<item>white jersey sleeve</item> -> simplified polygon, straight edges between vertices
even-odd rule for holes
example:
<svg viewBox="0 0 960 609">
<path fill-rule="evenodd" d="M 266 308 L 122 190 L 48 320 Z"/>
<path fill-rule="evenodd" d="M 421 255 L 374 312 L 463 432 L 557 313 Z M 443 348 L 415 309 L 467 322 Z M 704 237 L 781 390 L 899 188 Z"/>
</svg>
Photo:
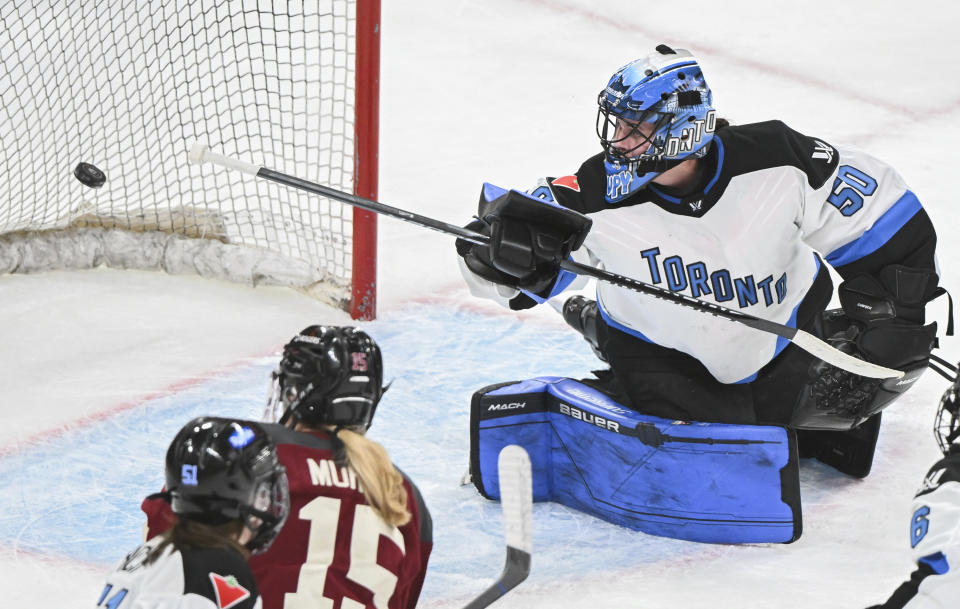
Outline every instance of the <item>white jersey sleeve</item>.
<svg viewBox="0 0 960 609">
<path fill-rule="evenodd" d="M 960 452 L 936 463 L 927 475 L 913 502 L 910 524 L 910 541 L 913 558 L 918 567 L 909 581 L 904 583 L 881 608 L 886 609 L 945 609 L 960 606 Z"/>
<path fill-rule="evenodd" d="M 498 284 L 483 278 L 471 271 L 461 256 L 458 260 L 460 271 L 472 296 L 492 300 L 505 307 L 509 307 L 509 302 L 521 292 L 517 288 Z"/>
<path fill-rule="evenodd" d="M 94 607 L 108 609 L 262 609 L 261 601 L 251 573 L 244 559 L 235 551 L 224 549 L 190 550 L 186 556 L 168 546 L 155 560 L 147 561 L 163 538 L 158 536 L 129 553 L 108 576 L 104 587 L 96 600 Z"/>
<path fill-rule="evenodd" d="M 830 264 L 837 267 L 861 258 L 883 245 L 921 206 L 916 196 L 909 190 L 905 181 L 891 166 L 864 152 L 851 147 L 839 146 L 835 148 L 823 143 L 822 155 L 838 154 L 838 162 L 832 176 L 816 189 L 805 183 L 804 201 L 800 227 L 805 241 L 817 251 L 823 253 Z"/>
</svg>

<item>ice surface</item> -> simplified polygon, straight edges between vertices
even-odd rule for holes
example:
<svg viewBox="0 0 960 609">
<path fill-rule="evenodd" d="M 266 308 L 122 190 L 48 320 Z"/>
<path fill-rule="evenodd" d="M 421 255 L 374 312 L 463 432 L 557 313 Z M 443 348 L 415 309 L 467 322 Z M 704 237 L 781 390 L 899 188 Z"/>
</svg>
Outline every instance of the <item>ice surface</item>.
<svg viewBox="0 0 960 609">
<path fill-rule="evenodd" d="M 721 114 L 741 123 L 777 118 L 810 135 L 867 149 L 899 168 L 940 229 L 940 263 L 947 287 L 958 285 L 957 248 L 951 237 L 958 220 L 950 171 L 956 167 L 960 93 L 956 70 L 960 8 L 950 2 L 931 2 L 909 8 L 898 2 L 661 2 L 558 0 L 384 2 L 380 200 L 457 224 L 470 218 L 483 180 L 507 187 L 529 187 L 538 176 L 570 173 L 597 148 L 593 127 L 595 96 L 613 70 L 663 41 L 699 53 Z M 136 543 L 140 534 L 139 500 L 161 483 L 162 452 L 173 432 L 195 413 L 259 416 L 276 350 L 296 331 L 311 323 L 344 323 L 346 316 L 287 289 L 246 287 L 158 273 L 97 270 L 0 277 L 0 380 L 4 424 L 0 429 L 0 586 L 9 600 L 38 609 L 93 605 L 105 570 Z M 937 454 L 930 427 L 944 380 L 930 373 L 886 414 L 874 469 L 866 480 L 853 480 L 811 461 L 801 464 L 805 533 L 791 545 L 714 546 L 662 539 L 622 529 L 553 504 L 535 505 L 532 576 L 497 604 L 502 607 L 864 607 L 885 597 L 911 569 L 908 550 L 909 499 Z M 436 545 L 420 606 L 431 608 L 457 607 L 491 583 L 503 564 L 499 508 L 458 482 L 467 465 L 467 410 L 470 393 L 486 384 L 540 374 L 582 375 L 598 364 L 589 349 L 549 308 L 516 314 L 470 298 L 459 280 L 451 238 L 390 219 L 380 220 L 380 319 L 365 326 L 384 346 L 387 375 L 395 378 L 370 433 L 419 484 L 434 515 Z M 957 361 L 957 346 L 947 338 L 941 356 Z"/>
</svg>

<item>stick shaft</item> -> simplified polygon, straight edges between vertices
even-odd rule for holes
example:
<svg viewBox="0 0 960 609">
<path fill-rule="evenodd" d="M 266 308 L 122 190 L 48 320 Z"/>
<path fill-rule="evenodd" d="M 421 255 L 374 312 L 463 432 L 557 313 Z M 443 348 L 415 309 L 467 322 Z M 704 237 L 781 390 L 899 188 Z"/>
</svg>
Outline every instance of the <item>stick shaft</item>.
<svg viewBox="0 0 960 609">
<path fill-rule="evenodd" d="M 347 193 L 322 185 L 262 167 L 255 173 L 258 177 L 337 200 L 365 210 L 392 217 L 440 232 L 453 235 L 478 244 L 486 244 L 490 240 L 485 236 L 462 227 L 381 203 L 355 195 Z"/>
<path fill-rule="evenodd" d="M 805 351 L 834 366 L 870 378 L 901 378 L 905 374 L 901 371 L 870 363 L 838 350 L 827 343 L 804 331 L 717 305 L 701 301 L 688 296 L 594 267 L 568 260 L 561 264 L 562 268 L 575 273 L 592 277 L 703 312 L 741 323 L 755 329 L 773 334 L 789 340 Z"/>
<path fill-rule="evenodd" d="M 804 331 L 700 300 L 627 277 L 569 260 L 561 262 L 561 268 L 577 274 L 590 276 L 600 280 L 746 325 L 755 329 L 785 338 L 815 356 L 839 368 L 870 378 L 902 378 L 904 372 L 873 364 L 844 353 Z M 398 219 L 482 245 L 489 244 L 489 237 L 462 227 L 331 188 L 326 186 L 210 151 L 205 145 L 195 144 L 190 151 L 190 160 L 195 163 L 210 162 L 291 187 L 316 194 L 376 213 Z"/>
</svg>

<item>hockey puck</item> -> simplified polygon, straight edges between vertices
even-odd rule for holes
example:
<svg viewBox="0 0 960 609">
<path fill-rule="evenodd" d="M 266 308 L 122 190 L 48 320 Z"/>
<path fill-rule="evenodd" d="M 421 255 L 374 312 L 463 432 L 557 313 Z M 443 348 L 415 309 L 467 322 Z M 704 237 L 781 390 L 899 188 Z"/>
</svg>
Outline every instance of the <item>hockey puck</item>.
<svg viewBox="0 0 960 609">
<path fill-rule="evenodd" d="M 82 183 L 87 186 L 94 188 L 100 188 L 105 183 L 106 179 L 105 173 L 95 166 L 81 161 L 74 169 L 74 176 Z"/>
</svg>

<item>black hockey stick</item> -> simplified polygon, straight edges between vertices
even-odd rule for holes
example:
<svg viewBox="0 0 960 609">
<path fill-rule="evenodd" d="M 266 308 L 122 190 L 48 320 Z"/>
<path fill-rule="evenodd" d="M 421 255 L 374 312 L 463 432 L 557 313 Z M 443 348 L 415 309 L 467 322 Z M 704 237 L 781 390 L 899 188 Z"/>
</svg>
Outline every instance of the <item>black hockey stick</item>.
<svg viewBox="0 0 960 609">
<path fill-rule="evenodd" d="M 489 240 L 486 236 L 461 227 L 338 190 L 313 182 L 212 152 L 206 144 L 195 143 L 189 152 L 189 159 L 191 163 L 199 164 L 209 162 L 222 167 L 233 169 L 301 190 L 318 194 L 375 213 L 395 218 L 444 233 L 453 235 L 477 244 L 486 244 Z"/>
<path fill-rule="evenodd" d="M 507 549 L 504 569 L 496 582 L 464 607 L 464 609 L 484 609 L 526 579 L 530 572 L 532 547 L 532 491 L 531 464 L 526 450 L 517 445 L 508 445 L 501 450 L 498 459 L 498 470 L 500 498 Z"/>
<path fill-rule="evenodd" d="M 696 310 L 741 323 L 755 329 L 785 338 L 816 357 L 836 367 L 866 377 L 883 379 L 904 377 L 904 372 L 870 363 L 843 352 L 805 331 L 704 301 L 598 268 L 564 259 L 560 265 L 562 269 L 581 275 L 585 275 Z M 371 200 L 213 152 L 204 144 L 197 143 L 190 149 L 189 158 L 192 163 L 210 162 L 221 167 L 229 168 L 298 189 L 317 194 L 369 211 L 392 217 L 482 245 L 489 243 L 489 237 L 468 229 Z"/>
</svg>

